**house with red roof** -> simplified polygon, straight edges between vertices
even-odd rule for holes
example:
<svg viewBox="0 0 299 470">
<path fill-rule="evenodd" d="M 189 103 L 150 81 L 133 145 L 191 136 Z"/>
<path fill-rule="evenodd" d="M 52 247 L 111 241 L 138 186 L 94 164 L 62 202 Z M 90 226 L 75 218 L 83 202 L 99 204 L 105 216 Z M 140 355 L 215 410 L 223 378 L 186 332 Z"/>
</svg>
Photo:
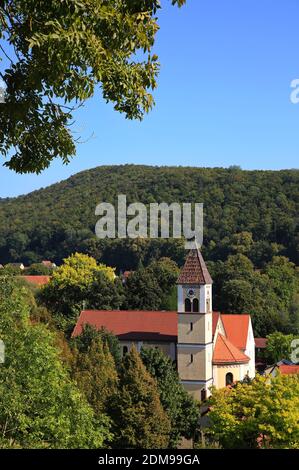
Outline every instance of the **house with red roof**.
<svg viewBox="0 0 299 470">
<path fill-rule="evenodd" d="M 19 279 L 23 279 L 25 280 L 30 284 L 34 286 L 39 288 L 45 285 L 50 281 L 51 277 L 46 275 L 24 275 L 19 277 L 21 278 Z"/>
<path fill-rule="evenodd" d="M 284 359 L 269 367 L 264 371 L 264 375 L 270 377 L 276 377 L 278 374 L 285 375 L 299 374 L 299 364 L 295 364 L 288 360 L 284 360 Z"/>
<path fill-rule="evenodd" d="M 122 349 L 122 353 L 126 354 L 134 344 L 139 351 L 143 347 L 160 348 L 176 362 L 181 382 L 189 393 L 199 400 L 204 400 L 210 393 L 210 387 L 222 388 L 243 379 L 247 376 L 251 378 L 255 377 L 255 344 L 250 314 L 223 314 L 212 310 L 212 286 L 213 282 L 201 253 L 198 249 L 194 249 L 189 252 L 184 266 L 181 271 L 177 282 L 178 296 L 177 311 L 152 311 L 86 310 L 82 311 L 72 334 L 73 337 L 80 335 L 85 324 L 89 324 L 98 329 L 104 328 L 115 334 L 119 339 Z"/>
</svg>

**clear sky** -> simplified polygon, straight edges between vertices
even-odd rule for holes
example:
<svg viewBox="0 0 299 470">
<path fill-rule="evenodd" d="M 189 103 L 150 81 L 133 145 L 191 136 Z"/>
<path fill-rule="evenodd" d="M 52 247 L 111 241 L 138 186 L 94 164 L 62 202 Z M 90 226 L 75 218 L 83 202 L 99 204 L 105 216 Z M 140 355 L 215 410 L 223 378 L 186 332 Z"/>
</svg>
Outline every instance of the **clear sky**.
<svg viewBox="0 0 299 470">
<path fill-rule="evenodd" d="M 112 105 L 104 103 L 99 93 L 77 112 L 76 130 L 88 141 L 78 146 L 77 155 L 68 167 L 57 161 L 41 175 L 18 175 L 0 166 L 0 197 L 19 195 L 64 179 L 82 170 L 105 164 L 118 164 L 131 163 L 153 165 L 223 166 L 238 165 L 245 169 L 267 169 L 298 168 L 299 144 L 299 104 L 293 104 L 290 99 L 291 81 L 299 77 L 299 30 L 298 26 L 299 10 L 299 0 L 187 0 L 187 5 L 181 9 L 170 6 L 170 1 L 162 0 L 163 9 L 159 15 L 160 30 L 155 49 L 162 65 L 158 89 L 155 93 L 156 107 L 141 123 L 128 121 L 114 111 Z"/>
</svg>

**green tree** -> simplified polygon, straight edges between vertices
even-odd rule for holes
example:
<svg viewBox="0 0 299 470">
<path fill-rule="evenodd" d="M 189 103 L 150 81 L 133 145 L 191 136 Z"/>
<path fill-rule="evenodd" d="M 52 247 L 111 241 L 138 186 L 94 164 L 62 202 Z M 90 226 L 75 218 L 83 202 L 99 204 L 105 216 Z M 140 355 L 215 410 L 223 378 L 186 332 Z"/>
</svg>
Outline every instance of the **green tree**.
<svg viewBox="0 0 299 470">
<path fill-rule="evenodd" d="M 101 341 L 104 345 L 108 347 L 111 354 L 114 360 L 116 367 L 119 368 L 121 363 L 121 350 L 119 341 L 117 337 L 103 327 L 99 330 L 92 326 L 93 325 L 85 324 L 80 335 L 70 341 L 74 342 L 76 347 L 82 352 L 87 352 L 89 349 L 92 342 Z"/>
<path fill-rule="evenodd" d="M 128 277 L 125 287 L 126 299 L 125 303 L 127 309 L 155 310 L 158 310 L 160 306 L 163 292 L 158 283 L 153 273 L 145 269 L 140 269 Z"/>
<path fill-rule="evenodd" d="M 75 353 L 75 358 L 72 370 L 72 375 L 80 390 L 82 391 L 95 412 L 96 416 L 101 417 L 103 413 L 106 413 L 108 400 L 111 395 L 116 393 L 118 378 L 114 360 L 107 345 L 103 342 L 100 335 L 96 335 L 98 336 L 92 340 L 87 348 L 80 348 L 80 344 L 86 346 L 81 342 L 76 344 Z"/>
<path fill-rule="evenodd" d="M 235 313 L 245 313 L 250 311 L 254 303 L 253 295 L 253 287 L 252 283 L 244 279 L 232 279 L 224 282 L 221 294 L 223 297 L 223 302 L 224 310 L 228 312 Z"/>
<path fill-rule="evenodd" d="M 298 270 L 286 257 L 275 257 L 260 270 L 255 270 L 251 261 L 244 254 L 232 255 L 224 262 L 210 263 L 212 276 L 215 282 L 214 287 L 214 307 L 224 312 L 231 313 L 251 313 L 255 335 L 264 336 L 276 331 L 296 333 L 298 320 L 296 302 L 298 287 Z"/>
<path fill-rule="evenodd" d="M 41 263 L 32 263 L 28 268 L 24 273 L 24 274 L 29 275 L 46 275 L 51 276 L 53 272 L 53 268 L 50 268 L 46 266 Z"/>
<path fill-rule="evenodd" d="M 108 278 L 106 274 L 102 271 L 96 273 L 94 279 L 92 283 L 89 287 L 86 294 L 87 302 L 86 308 L 95 309 L 100 309 L 104 310 L 119 309 L 123 303 L 125 299 L 124 290 L 123 286 L 119 278 L 112 280 Z"/>
<path fill-rule="evenodd" d="M 0 275 L 3 276 L 20 276 L 22 273 L 19 267 L 15 266 L 11 264 L 8 264 L 1 268 Z"/>
<path fill-rule="evenodd" d="M 159 66 L 156 55 L 151 54 L 158 28 L 156 13 L 161 4 L 156 0 L 127 0 L 110 2 L 94 0 L 63 2 L 53 0 L 49 1 L 5 0 L 0 7 L 2 54 L 9 62 L 8 68 L 0 75 L 6 85 L 6 101 L 0 109 L 0 150 L 3 155 L 12 157 L 5 165 L 18 172 L 39 172 L 47 167 L 54 158 L 60 156 L 65 164 L 75 152 L 75 143 L 69 127 L 75 107 L 82 104 L 95 93 L 96 86 L 100 86 L 104 99 L 113 103 L 115 109 L 131 119 L 142 119 L 144 113 L 150 110 L 153 104 L 153 98 L 149 91 L 155 88 Z M 186 0 L 172 0 L 173 4 L 182 5 Z M 144 51 L 144 56 L 138 60 L 137 51 Z"/>
<path fill-rule="evenodd" d="M 153 274 L 159 286 L 163 293 L 159 309 L 168 310 L 175 310 L 177 307 L 176 282 L 180 271 L 178 266 L 176 262 L 167 257 L 163 257 L 158 260 L 151 262 L 147 268 L 148 271 Z"/>
<path fill-rule="evenodd" d="M 88 306 L 90 288 L 94 298 L 96 296 L 95 292 L 96 288 L 96 280 L 100 279 L 103 285 L 103 277 L 97 278 L 100 274 L 106 277 L 107 281 L 111 283 L 111 291 L 114 292 L 113 284 L 115 279 L 114 269 L 101 264 L 97 264 L 96 260 L 86 254 L 77 253 L 64 260 L 63 264 L 54 271 L 50 281 L 41 291 L 39 295 L 40 300 L 52 311 L 58 315 L 57 319 L 61 327 L 67 330 L 72 327 L 80 310 Z M 98 300 L 101 295 L 98 293 Z"/>
<path fill-rule="evenodd" d="M 148 270 L 153 273 L 159 285 L 163 291 L 168 291 L 175 285 L 180 271 L 178 266 L 175 261 L 171 260 L 171 258 L 163 257 L 158 260 L 151 262 L 148 267 Z"/>
<path fill-rule="evenodd" d="M 273 289 L 279 298 L 283 308 L 287 307 L 293 299 L 294 294 L 299 292 L 299 270 L 288 258 L 280 256 L 275 256 L 270 263 L 267 264 L 264 270 L 265 274 L 267 274 L 271 281 Z"/>
<path fill-rule="evenodd" d="M 110 404 L 110 412 L 113 422 L 112 429 L 115 437 L 114 438 L 113 446 L 117 448 L 142 448 L 147 449 L 162 448 L 166 448 L 168 445 L 171 426 L 170 421 L 160 402 L 159 394 L 156 382 L 147 371 L 134 346 L 129 353 L 124 357 L 119 376 L 119 387 L 118 391 L 112 398 Z"/>
<path fill-rule="evenodd" d="M 275 332 L 267 336 L 267 343 L 265 351 L 265 357 L 268 363 L 269 364 L 273 364 L 283 359 L 291 360 L 292 347 L 291 345 L 292 341 L 297 338 L 293 335 L 286 335 L 280 332 Z"/>
<path fill-rule="evenodd" d="M 169 443 L 169 447 L 174 448 L 179 444 L 181 438 L 184 437 L 187 439 L 193 438 L 198 425 L 200 411 L 199 405 L 188 393 L 181 384 L 179 378 L 178 374 L 170 358 L 163 353 L 160 349 L 146 348 L 142 348 L 141 353 L 141 358 L 148 371 L 157 381 L 162 406 L 167 413 L 171 421 L 171 430 Z"/>
<path fill-rule="evenodd" d="M 224 448 L 255 448 L 259 447 L 282 448 L 298 448 L 299 442 L 299 375 L 295 374 L 287 376 L 278 376 L 270 380 L 259 375 L 249 384 L 238 384 L 230 389 L 226 388 L 218 390 L 214 389 L 210 404 L 211 408 L 209 413 L 210 427 L 206 432 Z"/>
<path fill-rule="evenodd" d="M 249 252 L 253 244 L 253 240 L 252 233 L 250 232 L 245 231 L 243 232 L 232 235 L 232 248 L 235 253 L 239 253 L 247 255 Z"/>
<path fill-rule="evenodd" d="M 290 332 L 291 332 L 297 335 L 299 334 L 299 291 L 297 294 L 296 292 L 289 306 L 289 310 L 290 328 Z"/>
<path fill-rule="evenodd" d="M 105 440 L 110 438 L 108 423 L 105 416 L 100 416 L 96 419 L 92 409 L 70 378 L 61 361 L 55 338 L 44 325 L 38 324 L 32 325 L 29 319 L 29 308 L 26 303 L 26 290 L 15 285 L 12 281 L 2 277 L 0 281 L 0 336 L 5 345 L 5 361 L 0 368 L 0 446 L 8 448 L 18 447 L 27 448 L 97 448 L 102 446 Z"/>
</svg>

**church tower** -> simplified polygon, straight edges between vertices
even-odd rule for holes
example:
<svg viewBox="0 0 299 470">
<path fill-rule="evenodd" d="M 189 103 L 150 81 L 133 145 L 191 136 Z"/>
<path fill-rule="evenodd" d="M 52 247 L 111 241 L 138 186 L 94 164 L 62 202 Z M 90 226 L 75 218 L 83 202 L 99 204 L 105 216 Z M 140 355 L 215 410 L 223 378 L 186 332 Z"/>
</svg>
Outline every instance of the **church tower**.
<svg viewBox="0 0 299 470">
<path fill-rule="evenodd" d="M 212 334 L 212 280 L 206 265 L 199 249 L 193 249 L 189 252 L 184 266 L 180 274 L 177 282 L 178 294 L 178 338 L 177 353 L 178 371 L 181 382 L 189 393 L 199 400 L 205 399 L 209 394 L 209 388 L 213 383 L 212 360 L 213 353 Z"/>
</svg>

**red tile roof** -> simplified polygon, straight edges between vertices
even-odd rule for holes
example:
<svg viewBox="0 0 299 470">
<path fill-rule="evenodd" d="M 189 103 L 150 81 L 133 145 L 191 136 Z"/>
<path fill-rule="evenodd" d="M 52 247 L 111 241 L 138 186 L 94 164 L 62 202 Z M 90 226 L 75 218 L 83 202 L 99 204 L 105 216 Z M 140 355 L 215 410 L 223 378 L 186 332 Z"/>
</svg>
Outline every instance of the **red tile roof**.
<svg viewBox="0 0 299 470">
<path fill-rule="evenodd" d="M 267 338 L 255 338 L 255 346 L 256 348 L 260 348 L 262 349 L 266 348 L 267 342 Z"/>
<path fill-rule="evenodd" d="M 41 286 L 45 285 L 49 282 L 51 278 L 50 276 L 40 275 L 23 275 L 25 276 L 20 276 L 21 280 L 22 278 L 24 279 L 31 284 L 33 284 L 37 286 Z"/>
<path fill-rule="evenodd" d="M 282 375 L 297 374 L 299 374 L 299 363 L 297 366 L 296 364 L 292 365 L 287 365 L 283 364 L 279 366 L 278 365 L 279 370 Z"/>
<path fill-rule="evenodd" d="M 177 283 L 180 284 L 212 284 L 212 279 L 209 273 L 206 265 L 201 253 L 197 248 L 190 250 L 186 260 L 184 266 L 181 271 Z"/>
<path fill-rule="evenodd" d="M 236 364 L 245 363 L 249 363 L 250 358 L 232 344 L 229 340 L 222 335 L 218 334 L 214 350 L 213 357 L 213 364 L 227 364 L 238 363 Z"/>
<path fill-rule="evenodd" d="M 248 332 L 250 317 L 248 314 L 221 314 L 221 317 L 228 340 L 236 346 L 237 348 L 245 350 L 247 342 Z"/>
<path fill-rule="evenodd" d="M 81 334 L 83 325 L 88 324 L 100 329 L 104 327 L 113 333 L 121 339 L 134 339 L 159 341 L 177 341 L 177 336 L 178 332 L 177 327 L 178 323 L 177 312 L 171 311 L 145 311 L 97 310 L 86 310 L 81 312 L 79 318 L 72 334 L 73 337 Z"/>
</svg>

